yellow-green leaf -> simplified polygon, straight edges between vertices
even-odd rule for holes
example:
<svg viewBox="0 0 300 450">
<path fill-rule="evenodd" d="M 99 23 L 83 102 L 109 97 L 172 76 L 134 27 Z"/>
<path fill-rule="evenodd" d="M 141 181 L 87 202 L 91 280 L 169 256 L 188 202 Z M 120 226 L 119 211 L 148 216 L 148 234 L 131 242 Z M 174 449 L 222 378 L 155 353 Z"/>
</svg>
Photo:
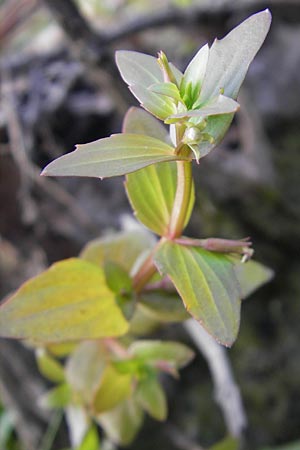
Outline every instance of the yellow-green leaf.
<svg viewBox="0 0 300 450">
<path fill-rule="evenodd" d="M 167 234 L 173 207 L 176 192 L 177 180 L 177 168 L 176 163 L 166 163 L 162 164 L 154 164 L 133 174 L 127 175 L 125 184 L 128 197 L 137 217 L 143 224 L 156 233 L 163 236 Z M 192 192 L 190 198 L 189 210 L 186 216 L 186 225 L 189 220 L 193 207 L 195 198 L 194 195 L 194 185 L 192 185 Z"/>
<path fill-rule="evenodd" d="M 105 370 L 102 377 L 100 386 L 95 395 L 93 401 L 93 410 L 95 414 L 99 414 L 105 411 L 112 409 L 129 397 L 131 393 L 131 386 L 132 378 L 130 374 L 126 374 L 118 372 L 111 364 Z"/>
<path fill-rule="evenodd" d="M 104 265 L 104 269 L 106 280 L 108 286 L 114 293 L 119 294 L 129 294 L 132 290 L 132 280 L 127 272 L 122 266 L 115 262 L 108 260 Z"/>
<path fill-rule="evenodd" d="M 80 255 L 80 257 L 99 266 L 104 266 L 105 262 L 112 261 L 120 265 L 126 271 L 130 272 L 137 259 L 144 251 L 149 250 L 154 246 L 156 241 L 151 233 L 146 230 L 139 230 L 137 231 L 123 232 L 96 239 L 88 243 L 83 249 Z"/>
<path fill-rule="evenodd" d="M 25 283 L 10 299 L 1 305 L 0 312 L 0 335 L 4 337 L 24 338 L 41 342 L 56 342 L 69 340 L 92 339 L 110 336 L 118 336 L 126 333 L 128 329 L 128 324 L 115 302 L 114 295 L 106 285 L 103 270 L 92 263 L 76 258 L 72 258 L 54 264 L 46 271 Z"/>
<path fill-rule="evenodd" d="M 189 160 L 188 156 L 176 155 L 173 147 L 158 139 L 143 135 L 131 134 L 124 134 L 116 134 L 109 137 L 85 144 L 77 145 L 75 151 L 62 156 L 52 162 L 43 170 L 42 175 L 57 176 L 82 176 L 102 178 L 122 175 L 136 171 L 142 168 L 155 163 L 178 160 Z"/>
<path fill-rule="evenodd" d="M 211 446 L 210 450 L 238 450 L 239 447 L 239 443 L 237 439 L 233 437 L 229 436 L 216 444 L 212 447 Z"/>
<path fill-rule="evenodd" d="M 154 291 L 152 292 L 142 292 L 139 301 L 139 307 L 148 315 L 154 319 L 163 322 L 180 322 L 189 318 L 188 314 L 185 309 L 179 296 L 175 293 L 169 293 L 162 291 Z"/>
<path fill-rule="evenodd" d="M 153 365 L 160 361 L 164 361 L 170 363 L 175 368 L 181 368 L 187 365 L 194 357 L 194 352 L 188 347 L 181 343 L 169 341 L 151 340 L 139 340 L 132 343 L 128 349 L 129 354 L 134 357 L 138 358 L 148 364 Z"/>
<path fill-rule="evenodd" d="M 242 299 L 250 295 L 257 289 L 272 279 L 273 275 L 273 271 L 271 269 L 256 261 L 251 260 L 245 263 L 237 262 L 235 257 L 235 262 L 234 268 L 237 278 L 239 282 L 242 294 Z"/>
<path fill-rule="evenodd" d="M 159 382 L 156 375 L 151 375 L 140 381 L 137 387 L 135 395 L 137 399 L 145 411 L 151 416 L 157 420 L 162 421 L 166 419 L 168 410 L 167 405 L 166 395 Z"/>
<path fill-rule="evenodd" d="M 140 134 L 150 136 L 158 139 L 167 143 L 170 143 L 170 139 L 168 131 L 166 127 L 158 120 L 150 114 L 142 109 L 135 107 L 131 107 L 127 112 L 124 118 L 123 123 L 123 133 L 129 133 Z"/>
<path fill-rule="evenodd" d="M 170 277 L 182 299 L 189 313 L 204 326 L 207 331 L 218 341 L 227 346 L 232 345 L 238 333 L 240 318 L 240 303 L 241 294 L 234 270 L 233 263 L 224 255 L 207 251 L 199 248 L 180 245 L 167 240 L 159 249 L 155 256 L 155 261 L 159 270 Z"/>
<path fill-rule="evenodd" d="M 84 436 L 81 443 L 80 444 L 75 450 L 100 450 L 100 442 L 98 433 L 97 429 L 95 425 L 92 425 L 88 430 Z"/>
<path fill-rule="evenodd" d="M 128 197 L 137 217 L 143 224 L 156 233 L 160 235 L 165 235 L 168 231 L 171 216 L 176 192 L 177 182 L 177 166 L 175 162 L 167 162 L 163 164 L 155 164 L 147 167 L 137 172 L 127 175 L 125 184 Z M 158 133 L 161 137 L 164 133 L 164 127 L 148 114 L 134 109 L 128 111 L 124 125 L 124 131 L 127 133 L 134 133 L 142 131 L 144 133 L 153 136 Z M 192 184 L 192 190 L 190 198 L 189 209 L 186 218 L 185 224 L 188 223 L 194 204 L 195 197 L 194 192 L 194 184 Z"/>
<path fill-rule="evenodd" d="M 95 340 L 97 341 L 88 341 L 80 343 L 67 361 L 65 369 L 66 378 L 72 389 L 76 394 L 81 402 L 88 405 L 92 400 L 97 390 L 107 363 L 107 357 L 105 348 L 101 341 Z"/>
<path fill-rule="evenodd" d="M 131 398 L 126 400 L 111 411 L 104 413 L 97 417 L 97 420 L 103 428 L 110 439 L 116 444 L 124 446 L 128 445 L 133 441 L 143 422 L 144 414 L 142 408 L 134 398 Z"/>
<path fill-rule="evenodd" d="M 39 348 L 36 353 L 36 357 L 38 368 L 40 372 L 43 376 L 47 378 L 51 381 L 57 383 L 63 382 L 65 380 L 64 369 L 60 362 L 51 356 L 45 349 Z"/>
<path fill-rule="evenodd" d="M 72 399 L 72 392 L 70 387 L 67 383 L 63 383 L 50 390 L 40 398 L 40 403 L 42 407 L 50 409 L 59 409 L 63 408 L 71 403 Z"/>
</svg>

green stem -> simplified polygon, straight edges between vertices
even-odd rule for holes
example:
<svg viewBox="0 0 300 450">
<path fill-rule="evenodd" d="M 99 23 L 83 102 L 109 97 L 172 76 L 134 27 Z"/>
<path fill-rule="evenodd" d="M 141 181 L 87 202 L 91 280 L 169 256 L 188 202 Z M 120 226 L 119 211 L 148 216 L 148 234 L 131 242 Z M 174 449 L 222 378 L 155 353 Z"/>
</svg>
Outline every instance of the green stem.
<svg viewBox="0 0 300 450">
<path fill-rule="evenodd" d="M 174 239 L 180 237 L 184 228 L 187 214 L 189 206 L 191 193 L 192 189 L 192 166 L 191 162 L 187 161 L 177 161 L 177 188 L 170 222 L 169 227 L 169 233 L 168 235 L 169 239 Z"/>
</svg>

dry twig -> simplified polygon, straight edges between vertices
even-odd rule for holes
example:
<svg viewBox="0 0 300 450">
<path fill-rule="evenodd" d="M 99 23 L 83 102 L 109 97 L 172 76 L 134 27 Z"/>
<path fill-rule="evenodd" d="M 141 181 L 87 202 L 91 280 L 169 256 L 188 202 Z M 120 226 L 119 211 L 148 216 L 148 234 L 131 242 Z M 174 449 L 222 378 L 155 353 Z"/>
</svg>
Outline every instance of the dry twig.
<svg viewBox="0 0 300 450">
<path fill-rule="evenodd" d="M 213 380 L 215 391 L 215 398 L 222 411 L 228 431 L 233 437 L 241 438 L 247 425 L 247 417 L 243 405 L 239 389 L 235 381 L 227 354 L 225 349 L 220 345 L 193 319 L 190 319 L 183 324 L 186 330 L 193 340 L 195 344 L 207 361 Z"/>
</svg>

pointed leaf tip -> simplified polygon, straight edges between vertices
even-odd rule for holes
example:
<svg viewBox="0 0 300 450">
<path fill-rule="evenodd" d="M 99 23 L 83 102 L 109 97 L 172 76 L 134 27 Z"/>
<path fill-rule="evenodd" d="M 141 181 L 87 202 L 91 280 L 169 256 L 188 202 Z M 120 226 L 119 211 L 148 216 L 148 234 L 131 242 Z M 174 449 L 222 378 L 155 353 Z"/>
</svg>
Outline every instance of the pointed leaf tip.
<svg viewBox="0 0 300 450">
<path fill-rule="evenodd" d="M 159 139 L 143 135 L 121 133 L 89 143 L 77 145 L 74 151 L 62 156 L 48 164 L 43 172 L 47 175 L 60 176 L 83 176 L 100 178 L 102 179 L 107 177 L 118 176 L 133 172 L 147 166 L 158 162 L 171 161 L 189 158 L 175 155 L 174 148 Z"/>
</svg>

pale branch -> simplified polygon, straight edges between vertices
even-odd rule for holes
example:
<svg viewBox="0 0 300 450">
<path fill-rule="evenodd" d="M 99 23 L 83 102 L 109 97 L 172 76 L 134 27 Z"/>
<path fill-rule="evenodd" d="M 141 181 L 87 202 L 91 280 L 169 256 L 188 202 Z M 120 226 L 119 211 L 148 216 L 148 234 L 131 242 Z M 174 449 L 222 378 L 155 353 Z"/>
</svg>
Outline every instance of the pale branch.
<svg viewBox="0 0 300 450">
<path fill-rule="evenodd" d="M 239 389 L 235 381 L 231 366 L 225 348 L 218 344 L 204 329 L 200 324 L 193 319 L 189 319 L 183 324 L 186 330 L 198 348 L 205 358 L 209 367 L 213 380 L 215 392 L 215 398 L 222 411 L 228 431 L 233 437 L 241 438 L 247 425 L 247 419 Z"/>
</svg>

